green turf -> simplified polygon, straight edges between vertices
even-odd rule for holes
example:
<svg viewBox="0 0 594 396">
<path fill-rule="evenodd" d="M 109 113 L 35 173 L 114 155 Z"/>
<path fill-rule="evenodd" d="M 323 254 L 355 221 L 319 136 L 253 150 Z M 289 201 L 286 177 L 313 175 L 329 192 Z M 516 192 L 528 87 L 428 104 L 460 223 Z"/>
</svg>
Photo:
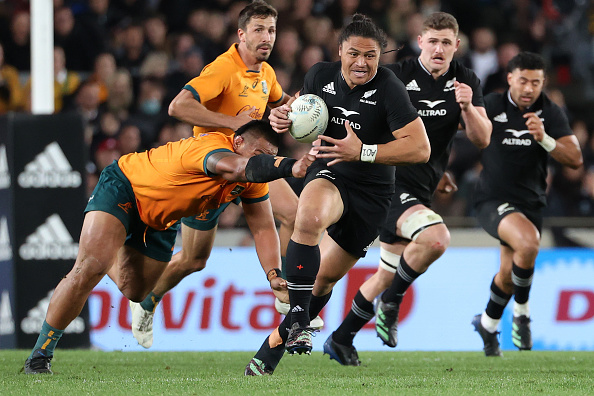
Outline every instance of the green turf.
<svg viewBox="0 0 594 396">
<path fill-rule="evenodd" d="M 319 352 L 314 352 L 312 356 L 285 356 L 272 377 L 243 377 L 243 369 L 253 354 L 244 352 L 217 353 L 169 352 L 107 352 L 59 350 L 53 362 L 54 375 L 25 375 L 19 372 L 29 351 L 0 350 L 0 395 L 7 395 L 170 395 L 210 395 L 215 394 L 236 396 L 269 394 L 298 395 L 342 395 L 346 394 L 393 395 L 451 395 L 470 394 L 525 395 L 529 394 L 550 395 L 572 394 L 579 395 L 594 395 L 594 352 L 526 352 L 504 351 L 504 358 L 485 358 L 481 352 L 360 352 L 362 367 L 342 367 Z"/>
</svg>

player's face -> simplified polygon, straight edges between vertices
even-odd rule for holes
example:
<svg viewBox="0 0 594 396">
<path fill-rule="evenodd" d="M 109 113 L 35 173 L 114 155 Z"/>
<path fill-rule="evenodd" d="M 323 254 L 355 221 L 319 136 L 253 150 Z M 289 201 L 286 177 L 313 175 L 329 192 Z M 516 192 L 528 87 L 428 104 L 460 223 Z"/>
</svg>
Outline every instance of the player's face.
<svg viewBox="0 0 594 396">
<path fill-rule="evenodd" d="M 264 18 L 252 17 L 248 23 L 245 32 L 241 29 L 238 31 L 240 42 L 244 43 L 249 53 L 259 62 L 266 61 L 269 57 L 273 48 L 276 38 L 276 19 L 271 16 Z"/>
<path fill-rule="evenodd" d="M 537 100 L 541 93 L 543 88 L 545 79 L 543 70 L 526 70 L 515 69 L 510 73 L 508 73 L 507 78 L 511 98 L 518 107 L 523 110 L 531 106 Z"/>
<path fill-rule="evenodd" d="M 261 154 L 276 155 L 278 152 L 278 147 L 269 142 L 265 139 L 261 137 L 256 137 L 251 134 L 247 133 L 235 138 L 234 143 L 234 148 L 236 153 L 242 156 L 250 158 L 250 157 Z"/>
<path fill-rule="evenodd" d="M 378 42 L 374 39 L 357 36 L 351 36 L 340 45 L 339 49 L 339 53 L 341 60 L 341 70 L 346 82 L 350 88 L 367 83 L 370 79 L 374 77 L 377 72 L 381 50 Z"/>
<path fill-rule="evenodd" d="M 418 44 L 421 50 L 420 58 L 423 65 L 434 75 L 440 76 L 447 71 L 455 53 L 459 46 L 460 40 L 457 38 L 452 29 L 445 29 L 439 30 L 429 29 L 418 37 Z"/>
</svg>

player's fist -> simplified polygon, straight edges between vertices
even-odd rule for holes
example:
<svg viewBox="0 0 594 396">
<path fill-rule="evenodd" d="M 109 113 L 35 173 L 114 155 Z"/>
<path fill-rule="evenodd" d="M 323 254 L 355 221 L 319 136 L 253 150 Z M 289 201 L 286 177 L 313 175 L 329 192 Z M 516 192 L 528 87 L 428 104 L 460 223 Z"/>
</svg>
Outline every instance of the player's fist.
<svg viewBox="0 0 594 396">
<path fill-rule="evenodd" d="M 455 92 L 456 102 L 459 103 L 461 109 L 466 110 L 472 101 L 473 92 L 471 87 L 466 84 L 458 82 L 459 81 L 454 81 Z"/>
<path fill-rule="evenodd" d="M 305 177 L 306 172 L 308 167 L 315 161 L 316 157 L 315 155 L 309 153 L 305 154 L 298 160 L 293 164 L 292 172 L 294 177 L 301 178 Z"/>
</svg>

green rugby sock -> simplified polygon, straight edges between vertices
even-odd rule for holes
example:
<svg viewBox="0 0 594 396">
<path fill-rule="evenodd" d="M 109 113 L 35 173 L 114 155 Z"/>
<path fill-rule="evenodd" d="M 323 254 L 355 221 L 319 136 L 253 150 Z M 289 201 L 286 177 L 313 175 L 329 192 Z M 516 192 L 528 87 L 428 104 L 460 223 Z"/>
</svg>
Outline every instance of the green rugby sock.
<svg viewBox="0 0 594 396">
<path fill-rule="evenodd" d="M 162 297 L 157 295 L 151 291 L 147 297 L 140 303 L 141 307 L 147 311 L 151 312 L 155 312 L 154 311 L 159 302 L 161 301 Z"/>
<path fill-rule="evenodd" d="M 44 350 L 47 356 L 53 356 L 54 350 L 59 340 L 65 331 L 56 329 L 51 326 L 44 320 L 39 336 L 35 345 L 29 357 L 31 358 L 35 350 L 40 349 Z"/>
</svg>

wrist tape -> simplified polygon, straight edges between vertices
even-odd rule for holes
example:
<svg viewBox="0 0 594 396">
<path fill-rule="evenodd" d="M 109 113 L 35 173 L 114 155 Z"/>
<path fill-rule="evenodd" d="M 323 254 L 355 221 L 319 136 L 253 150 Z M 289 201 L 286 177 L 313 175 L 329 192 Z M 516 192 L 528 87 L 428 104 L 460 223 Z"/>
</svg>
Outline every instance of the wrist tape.
<svg viewBox="0 0 594 396">
<path fill-rule="evenodd" d="M 362 144 L 360 159 L 363 162 L 367 162 L 371 163 L 375 162 L 375 160 L 377 153 L 378 149 L 377 145 L 368 145 Z"/>
<path fill-rule="evenodd" d="M 545 133 L 543 138 L 541 142 L 536 142 L 541 145 L 547 152 L 549 152 L 553 151 L 556 147 L 556 140 L 547 134 Z"/>
</svg>

